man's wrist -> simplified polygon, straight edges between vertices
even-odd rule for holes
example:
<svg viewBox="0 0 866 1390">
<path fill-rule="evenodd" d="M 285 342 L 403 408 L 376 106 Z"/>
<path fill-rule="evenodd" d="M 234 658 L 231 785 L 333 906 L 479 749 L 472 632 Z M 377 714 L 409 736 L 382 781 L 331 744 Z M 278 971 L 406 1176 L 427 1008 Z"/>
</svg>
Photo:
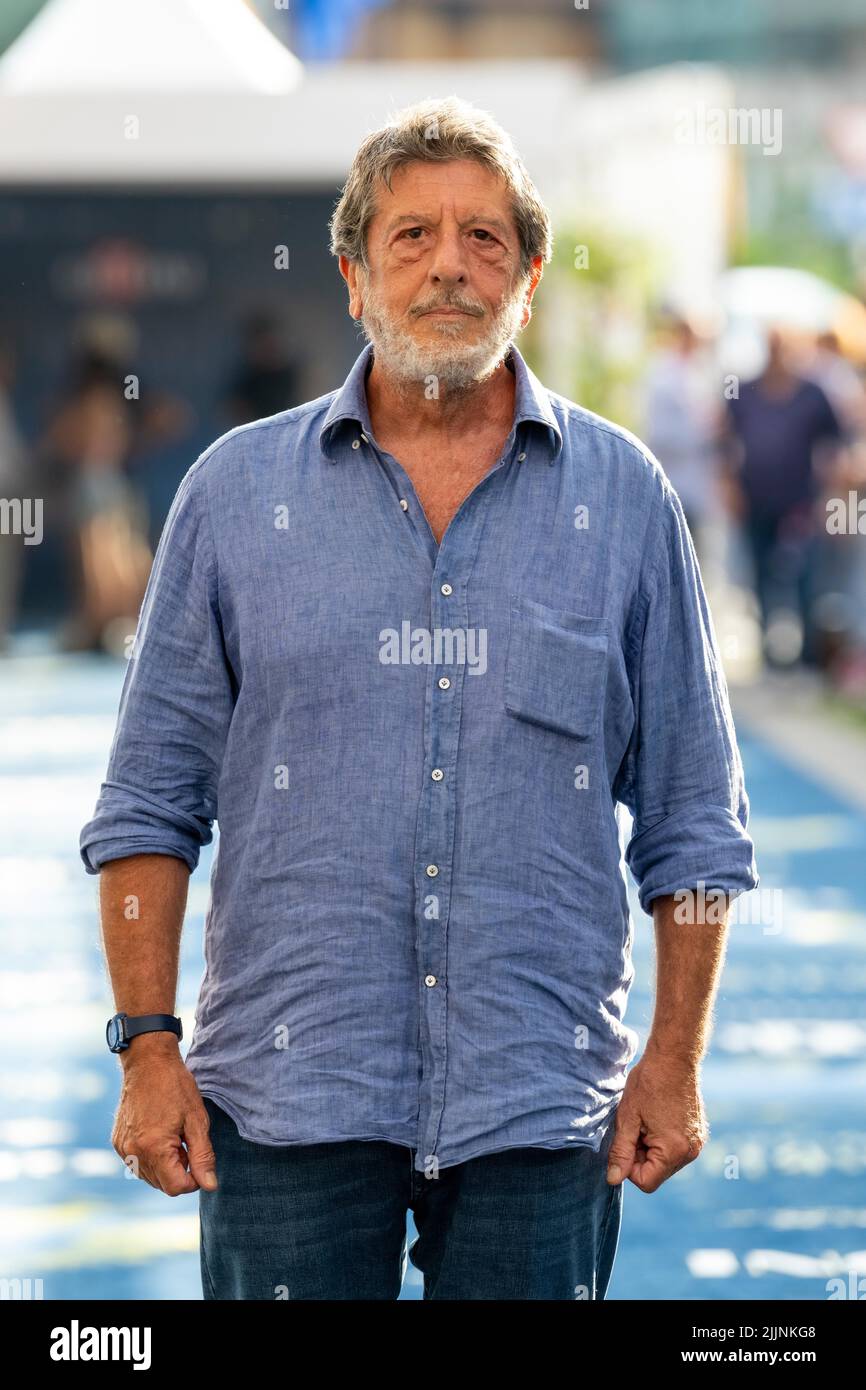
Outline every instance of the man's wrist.
<svg viewBox="0 0 866 1390">
<path fill-rule="evenodd" d="M 700 1067 L 704 1052 L 693 1043 L 688 1043 L 681 1040 L 670 1040 L 651 1036 L 647 1040 L 643 1053 L 644 1057 L 668 1063 L 697 1071 Z"/>
<path fill-rule="evenodd" d="M 140 1034 L 130 1039 L 127 1047 L 117 1054 L 125 1069 L 139 1059 L 154 1058 L 179 1056 L 179 1040 L 175 1034 L 167 1029 Z"/>
</svg>

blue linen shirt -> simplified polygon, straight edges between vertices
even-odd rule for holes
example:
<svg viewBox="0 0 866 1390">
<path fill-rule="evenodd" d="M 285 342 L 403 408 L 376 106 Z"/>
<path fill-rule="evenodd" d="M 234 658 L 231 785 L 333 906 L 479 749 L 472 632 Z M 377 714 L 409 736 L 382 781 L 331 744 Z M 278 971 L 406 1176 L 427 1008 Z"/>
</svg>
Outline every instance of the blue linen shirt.
<svg viewBox="0 0 866 1390">
<path fill-rule="evenodd" d="M 515 415 L 503 453 L 461 505 L 438 546 L 406 471 L 375 442 L 364 388 L 373 348 L 366 345 L 339 391 L 227 432 L 200 455 L 179 486 L 157 551 L 125 677 L 106 779 L 80 845 L 87 871 L 139 852 L 179 856 L 193 869 L 219 821 L 204 939 L 206 966 L 187 1063 L 201 1090 L 231 1114 L 244 1138 L 271 1145 L 382 1139 L 417 1150 L 413 1166 L 424 1172 L 516 1146 L 601 1148 L 639 1041 L 623 1021 L 634 967 L 623 857 L 626 806 L 634 819 L 625 854 L 645 910 L 655 897 L 702 884 L 736 894 L 757 885 L 743 774 L 713 628 L 682 508 L 659 463 L 634 436 L 543 387 L 514 346 Z"/>
</svg>

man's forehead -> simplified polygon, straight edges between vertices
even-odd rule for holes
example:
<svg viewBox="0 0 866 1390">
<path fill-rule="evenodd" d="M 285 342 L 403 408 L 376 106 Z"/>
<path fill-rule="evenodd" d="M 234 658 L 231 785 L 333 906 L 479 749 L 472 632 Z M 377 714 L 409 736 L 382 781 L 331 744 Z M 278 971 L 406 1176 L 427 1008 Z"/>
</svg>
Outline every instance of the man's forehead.
<svg viewBox="0 0 866 1390">
<path fill-rule="evenodd" d="M 390 190 L 383 179 L 379 181 L 376 197 L 376 219 L 387 218 L 387 231 L 399 222 L 421 217 L 439 219 L 444 207 L 453 207 L 461 221 L 499 221 L 503 230 L 512 227 L 508 194 L 504 179 L 475 161 L 413 162 L 396 170 L 392 176 Z"/>
<path fill-rule="evenodd" d="M 455 158 L 440 160 L 411 159 L 395 168 L 391 174 L 392 191 L 396 191 L 400 186 L 439 185 L 443 184 L 452 186 L 456 183 L 494 188 L 505 185 L 502 176 L 475 158 Z"/>
</svg>

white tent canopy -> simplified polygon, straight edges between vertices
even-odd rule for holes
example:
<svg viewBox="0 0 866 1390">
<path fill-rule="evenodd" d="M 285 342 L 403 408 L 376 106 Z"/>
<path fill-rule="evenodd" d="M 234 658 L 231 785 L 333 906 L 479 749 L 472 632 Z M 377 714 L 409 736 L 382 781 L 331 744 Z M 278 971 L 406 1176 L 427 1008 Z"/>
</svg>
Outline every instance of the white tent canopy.
<svg viewBox="0 0 866 1390">
<path fill-rule="evenodd" d="M 268 181 L 286 173 L 284 137 L 281 170 L 272 133 L 282 127 L 285 104 L 303 81 L 303 65 L 240 0 L 51 0 L 0 59 L 0 182 L 33 185 L 122 185 Z"/>
<path fill-rule="evenodd" d="M 157 91 L 282 94 L 292 90 L 300 78 L 301 64 L 240 0 L 50 0 L 0 60 L 0 89 L 4 94 L 119 93 L 130 95 Z"/>
</svg>

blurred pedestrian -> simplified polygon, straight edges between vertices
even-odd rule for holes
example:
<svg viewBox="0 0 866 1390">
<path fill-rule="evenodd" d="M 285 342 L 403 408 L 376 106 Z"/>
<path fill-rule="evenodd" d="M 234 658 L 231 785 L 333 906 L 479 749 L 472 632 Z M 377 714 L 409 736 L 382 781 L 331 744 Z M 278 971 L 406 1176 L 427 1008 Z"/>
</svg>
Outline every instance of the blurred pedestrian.
<svg viewBox="0 0 866 1390">
<path fill-rule="evenodd" d="M 817 335 L 812 352 L 807 355 L 802 374 L 816 382 L 824 392 L 846 433 L 853 438 L 863 438 L 866 433 L 866 389 L 859 373 L 843 352 L 836 333 L 829 331 Z"/>
<path fill-rule="evenodd" d="M 125 471 L 135 436 L 134 406 L 124 391 L 130 337 L 116 320 L 88 325 L 73 362 L 70 383 L 54 412 L 39 447 L 53 471 L 66 471 L 65 495 L 69 505 L 69 539 L 77 608 L 60 638 L 65 650 L 117 650 L 119 630 L 133 631 L 149 573 L 152 555 L 145 539 L 146 523 L 143 506 Z"/>
<path fill-rule="evenodd" d="M 823 661 L 834 684 L 861 699 L 866 693 L 866 538 L 857 528 L 842 529 L 827 524 L 821 530 L 817 548 L 817 596 L 814 608 L 815 625 L 820 632 Z M 846 443 L 835 452 L 833 465 L 825 478 L 822 514 L 826 518 L 839 500 L 846 504 L 851 494 L 859 499 L 866 491 L 866 389 L 859 373 L 845 355 L 835 332 L 820 333 L 805 360 L 803 371 L 823 389 L 842 426 Z"/>
<path fill-rule="evenodd" d="M 738 394 L 727 402 L 732 449 L 730 459 L 740 498 L 743 530 L 752 558 L 767 661 L 774 665 L 791 665 L 799 658 L 812 664 L 817 656 L 813 618 L 816 543 L 824 520 L 819 516 L 821 491 L 831 452 L 820 453 L 821 446 L 837 446 L 843 435 L 842 426 L 823 389 L 794 371 L 784 336 L 775 329 L 768 334 L 766 364 L 758 379 L 742 384 Z"/>
<path fill-rule="evenodd" d="M 245 325 L 242 358 L 228 384 L 225 396 L 225 405 L 232 425 L 243 424 L 281 412 L 295 405 L 298 382 L 296 367 L 290 360 L 283 345 L 279 321 L 267 313 L 251 315 Z"/>
<path fill-rule="evenodd" d="M 671 322 L 660 347 L 653 355 L 644 383 L 644 438 L 658 459 L 679 497 L 699 557 L 705 548 L 706 527 L 719 515 L 721 501 L 719 491 L 720 453 L 720 394 L 716 384 L 713 364 L 700 337 L 687 319 L 677 316 Z"/>
</svg>

